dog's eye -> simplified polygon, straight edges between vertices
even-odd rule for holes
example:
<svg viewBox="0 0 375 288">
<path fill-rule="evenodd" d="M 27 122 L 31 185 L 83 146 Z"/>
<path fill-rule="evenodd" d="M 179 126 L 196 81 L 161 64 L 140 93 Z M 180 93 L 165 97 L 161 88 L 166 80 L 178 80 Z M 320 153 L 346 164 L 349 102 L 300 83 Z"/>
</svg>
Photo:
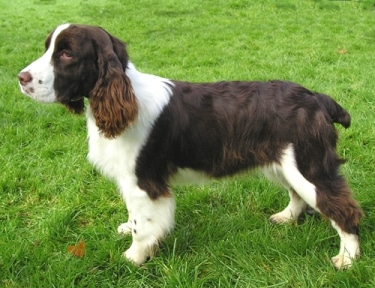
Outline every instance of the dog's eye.
<svg viewBox="0 0 375 288">
<path fill-rule="evenodd" d="M 71 52 L 67 51 L 62 51 L 60 55 L 60 59 L 64 60 L 71 59 L 73 56 Z"/>
</svg>

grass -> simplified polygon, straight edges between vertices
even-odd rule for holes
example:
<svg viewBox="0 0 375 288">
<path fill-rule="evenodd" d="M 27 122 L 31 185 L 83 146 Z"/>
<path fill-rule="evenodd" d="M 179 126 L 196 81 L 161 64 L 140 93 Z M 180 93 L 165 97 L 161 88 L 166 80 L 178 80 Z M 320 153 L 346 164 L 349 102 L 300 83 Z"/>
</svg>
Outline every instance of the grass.
<svg viewBox="0 0 375 288">
<path fill-rule="evenodd" d="M 231 1 L 96 1 L 0 0 L 0 120 L 0 287 L 375 287 L 375 242 L 374 238 L 375 216 L 375 171 L 375 117 L 374 108 L 375 10 L 371 1 L 299 1 L 295 0 Z M 43 53 L 45 37 L 50 30 L 64 21 L 99 25 L 127 42 L 131 60 L 143 71 L 175 79 L 195 81 L 288 79 L 333 96 L 352 114 L 352 127 L 347 130 L 338 127 L 340 135 L 339 153 L 349 160 L 341 169 L 366 213 L 361 226 L 362 257 L 350 271 L 335 271 L 328 260 L 338 252 L 339 240 L 327 221 L 317 216 L 309 217 L 297 225 L 276 226 L 267 221 L 270 215 L 284 208 L 287 203 L 287 194 L 279 187 L 271 184 L 258 175 L 240 177 L 203 186 L 183 186 L 174 188 L 177 198 L 176 229 L 164 242 L 156 258 L 138 269 L 120 257 L 130 244 L 131 239 L 119 237 L 116 233 L 117 225 L 126 219 L 126 211 L 114 185 L 96 172 L 86 161 L 85 118 L 71 115 L 58 105 L 42 105 L 22 96 L 18 88 L 16 76 L 19 70 Z M 68 246 L 77 244 L 82 239 L 86 244 L 86 256 L 78 258 L 68 253 Z"/>
</svg>

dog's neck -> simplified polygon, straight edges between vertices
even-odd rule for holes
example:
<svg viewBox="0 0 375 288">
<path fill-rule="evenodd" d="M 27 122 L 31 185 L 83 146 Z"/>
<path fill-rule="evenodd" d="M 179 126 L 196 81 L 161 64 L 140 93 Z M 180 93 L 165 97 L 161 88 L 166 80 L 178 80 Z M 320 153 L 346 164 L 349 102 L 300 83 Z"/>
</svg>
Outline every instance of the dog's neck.
<svg viewBox="0 0 375 288">
<path fill-rule="evenodd" d="M 164 107 L 167 105 L 172 94 L 172 90 L 174 86 L 173 82 L 168 79 L 157 76 L 151 74 L 143 73 L 136 69 L 135 65 L 129 61 L 127 68 L 125 72 L 130 81 L 139 106 L 139 111 L 138 120 L 144 124 L 148 125 L 153 123 L 155 119 L 159 116 Z"/>
</svg>

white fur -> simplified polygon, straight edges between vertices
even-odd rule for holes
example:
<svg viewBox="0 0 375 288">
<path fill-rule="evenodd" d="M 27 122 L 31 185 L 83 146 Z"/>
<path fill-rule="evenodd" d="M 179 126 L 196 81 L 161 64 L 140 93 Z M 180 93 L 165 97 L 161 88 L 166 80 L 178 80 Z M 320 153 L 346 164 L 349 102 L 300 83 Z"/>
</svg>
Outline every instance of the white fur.
<svg viewBox="0 0 375 288">
<path fill-rule="evenodd" d="M 297 167 L 295 158 L 294 153 L 294 149 L 292 144 L 288 144 L 290 145 L 285 149 L 282 157 L 280 163 L 280 171 L 285 179 L 298 195 L 308 204 L 313 208 L 317 210 L 316 199 L 316 189 L 314 185 L 306 179 L 303 176 L 300 172 Z"/>
<path fill-rule="evenodd" d="M 340 238 L 340 247 L 339 254 L 331 259 L 334 265 L 338 269 L 346 269 L 351 267 L 354 259 L 360 256 L 359 240 L 357 235 L 351 234 L 344 232 L 332 219 L 331 221 L 332 225 L 338 233 Z"/>
<path fill-rule="evenodd" d="M 125 197 L 129 218 L 128 223 L 130 222 L 132 226 L 132 234 L 133 242 L 131 246 L 124 254 L 126 258 L 139 265 L 145 262 L 148 257 L 152 257 L 160 241 L 174 226 L 174 222 L 175 202 L 173 196 L 167 197 L 160 197 L 156 200 L 151 200 L 147 193 L 136 187 L 135 189 L 129 190 Z"/>
<path fill-rule="evenodd" d="M 127 222 L 126 222 L 119 225 L 117 229 L 118 234 L 122 235 L 123 236 L 127 235 L 132 233 L 132 226 L 131 221 Z"/>
<path fill-rule="evenodd" d="M 126 73 L 130 80 L 139 106 L 139 112 L 138 119 L 118 137 L 114 139 L 108 139 L 100 134 L 90 109 L 87 109 L 87 120 L 89 149 L 88 158 L 91 163 L 105 175 L 115 181 L 126 204 L 129 216 L 128 221 L 117 228 L 120 234 L 132 234 L 133 242 L 130 248 L 125 252 L 125 256 L 137 265 L 142 264 L 147 258 L 153 256 L 153 250 L 160 239 L 174 227 L 174 215 L 175 205 L 173 197 L 162 197 L 156 200 L 151 200 L 145 191 L 141 190 L 138 186 L 136 177 L 134 173 L 135 169 L 136 159 L 149 134 L 154 122 L 168 103 L 171 96 L 170 86 L 172 83 L 166 79 L 156 76 L 142 73 L 136 70 L 133 64 L 129 63 Z"/>
<path fill-rule="evenodd" d="M 288 190 L 289 194 L 290 201 L 287 207 L 282 211 L 278 213 L 274 214 L 270 217 L 270 220 L 276 223 L 280 224 L 297 220 L 299 215 L 305 210 L 306 206 L 305 200 L 301 199 L 291 188 Z"/>
<path fill-rule="evenodd" d="M 23 94 L 29 97 L 38 101 L 48 103 L 52 103 L 56 101 L 56 96 L 53 87 L 54 78 L 53 67 L 51 60 L 55 45 L 55 41 L 60 32 L 69 27 L 70 24 L 64 24 L 57 27 L 53 34 L 52 33 L 51 43 L 49 47 L 43 55 L 43 56 L 38 59 L 22 70 L 21 72 L 29 72 L 32 76 L 32 80 L 25 85 L 19 85 Z"/>
<path fill-rule="evenodd" d="M 282 211 L 273 215 L 270 217 L 271 221 L 279 224 L 297 220 L 299 215 L 306 209 L 306 200 L 314 208 L 316 208 L 316 197 L 315 186 L 304 178 L 296 166 L 296 162 L 294 156 L 294 152 L 293 145 L 290 144 L 284 151 L 280 164 L 274 163 L 262 168 L 262 171 L 269 179 L 281 184 L 288 190 L 290 201 L 286 208 Z"/>
</svg>

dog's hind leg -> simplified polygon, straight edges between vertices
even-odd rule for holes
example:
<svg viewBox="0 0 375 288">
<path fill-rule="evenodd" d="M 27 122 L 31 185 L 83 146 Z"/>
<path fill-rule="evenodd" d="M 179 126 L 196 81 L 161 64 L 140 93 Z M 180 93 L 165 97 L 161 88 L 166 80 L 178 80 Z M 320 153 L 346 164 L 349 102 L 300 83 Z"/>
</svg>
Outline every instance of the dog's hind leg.
<svg viewBox="0 0 375 288">
<path fill-rule="evenodd" d="M 305 210 L 306 206 L 306 204 L 304 200 L 291 188 L 288 191 L 290 200 L 289 203 L 286 208 L 282 211 L 271 216 L 270 219 L 272 222 L 280 224 L 288 222 L 296 221 L 301 213 Z"/>
<path fill-rule="evenodd" d="M 360 256 L 359 239 L 359 223 L 363 213 L 358 204 L 352 197 L 352 194 L 344 179 L 339 174 L 333 179 L 329 179 L 332 181 L 320 181 L 317 185 L 318 198 L 317 199 L 317 206 L 323 215 L 329 218 L 333 226 L 340 236 L 340 250 L 338 255 L 332 258 L 332 261 L 335 267 L 344 269 L 349 268 L 352 264 L 352 260 Z"/>
<path fill-rule="evenodd" d="M 335 221 L 331 219 L 332 226 L 335 228 L 339 235 L 340 239 L 340 247 L 339 254 L 331 258 L 331 259 L 336 269 L 346 269 L 351 267 L 353 259 L 354 259 L 360 256 L 359 235 L 356 233 L 345 232 Z"/>
<path fill-rule="evenodd" d="M 337 269 L 344 269 L 349 268 L 352 264 L 353 259 L 359 256 L 359 241 L 358 237 L 359 231 L 359 221 L 362 215 L 362 212 L 359 206 L 351 196 L 351 193 L 344 180 L 339 175 L 329 178 L 316 180 L 316 185 L 307 180 L 298 169 L 295 158 L 293 145 L 289 145 L 284 151 L 280 161 L 281 171 L 285 179 L 291 186 L 296 193 L 309 205 L 314 209 L 330 219 L 332 225 L 338 233 L 340 238 L 340 250 L 338 255 L 332 258 L 332 262 Z"/>
<path fill-rule="evenodd" d="M 290 201 L 286 208 L 282 211 L 271 216 L 270 219 L 273 222 L 279 224 L 290 222 L 297 221 L 299 216 L 306 208 L 306 203 L 294 190 L 286 180 L 283 175 L 280 166 L 276 164 L 271 164 L 271 165 L 264 167 L 261 169 L 264 175 L 272 181 L 280 184 L 288 190 L 289 197 Z"/>
</svg>

